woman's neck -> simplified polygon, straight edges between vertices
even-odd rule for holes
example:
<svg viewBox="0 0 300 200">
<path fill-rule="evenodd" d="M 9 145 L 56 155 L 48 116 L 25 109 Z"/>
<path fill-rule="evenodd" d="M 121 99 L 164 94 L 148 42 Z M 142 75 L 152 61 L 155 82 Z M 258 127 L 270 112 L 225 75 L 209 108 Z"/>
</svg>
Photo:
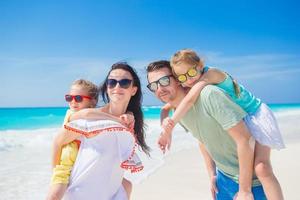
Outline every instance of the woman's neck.
<svg viewBox="0 0 300 200">
<path fill-rule="evenodd" d="M 111 102 L 108 105 L 108 113 L 110 114 L 118 117 L 123 114 L 126 113 L 127 107 L 127 105 L 123 106 L 119 104 Z"/>
</svg>

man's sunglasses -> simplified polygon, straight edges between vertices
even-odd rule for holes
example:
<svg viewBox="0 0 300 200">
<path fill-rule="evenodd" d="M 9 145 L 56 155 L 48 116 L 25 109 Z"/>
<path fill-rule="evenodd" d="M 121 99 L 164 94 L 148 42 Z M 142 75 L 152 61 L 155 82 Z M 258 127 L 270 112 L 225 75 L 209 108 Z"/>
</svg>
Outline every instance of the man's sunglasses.
<svg viewBox="0 0 300 200">
<path fill-rule="evenodd" d="M 158 88 L 158 84 L 163 87 L 165 87 L 169 85 L 170 83 L 170 77 L 174 76 L 172 75 L 166 75 L 168 76 L 164 76 L 159 79 L 156 81 L 149 83 L 147 86 L 148 89 L 153 92 L 156 92 Z"/>
<path fill-rule="evenodd" d="M 202 74 L 203 72 L 197 69 L 197 65 L 193 67 L 192 67 L 184 74 L 177 75 L 177 80 L 181 83 L 183 83 L 187 81 L 188 77 L 194 77 L 198 75 L 198 74 Z"/>
<path fill-rule="evenodd" d="M 108 87 L 109 88 L 111 89 L 116 87 L 116 86 L 118 83 L 120 87 L 124 89 L 125 89 L 129 88 L 132 82 L 132 80 L 128 79 L 123 79 L 119 80 L 113 79 L 107 79 L 107 82 L 106 83 Z"/>
<path fill-rule="evenodd" d="M 84 98 L 89 99 L 93 99 L 89 96 L 79 95 L 71 95 L 67 94 L 66 96 L 65 94 L 65 100 L 68 102 L 72 102 L 73 98 L 75 101 L 75 102 L 79 103 L 83 101 Z"/>
</svg>

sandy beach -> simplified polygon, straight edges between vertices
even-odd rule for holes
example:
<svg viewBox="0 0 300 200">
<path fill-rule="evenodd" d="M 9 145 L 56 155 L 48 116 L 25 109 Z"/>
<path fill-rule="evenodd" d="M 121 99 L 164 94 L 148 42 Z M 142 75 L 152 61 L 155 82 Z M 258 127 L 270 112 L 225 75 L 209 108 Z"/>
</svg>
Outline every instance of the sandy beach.
<svg viewBox="0 0 300 200">
<path fill-rule="evenodd" d="M 175 154 L 170 155 L 166 157 L 164 165 L 140 184 L 137 184 L 133 186 L 132 200 L 162 200 L 166 199 L 179 200 L 185 199 L 186 200 L 205 200 L 212 199 L 210 194 L 208 178 L 202 157 L 199 150 L 196 147 L 188 150 L 184 150 Z M 299 168 L 300 170 L 300 161 L 299 157 L 300 151 L 300 143 L 289 143 L 287 148 L 279 151 L 273 149 L 271 158 L 272 160 L 273 169 L 282 187 L 284 194 L 286 200 L 293 200 L 300 199 L 300 194 L 298 190 L 298 181 L 300 177 Z"/>
<path fill-rule="evenodd" d="M 179 151 L 165 157 L 165 162 L 163 166 L 157 170 L 141 183 L 133 185 L 132 200 L 162 200 L 166 199 L 179 200 L 207 200 L 212 199 L 209 187 L 209 182 L 208 177 L 203 159 L 198 148 L 194 146 L 189 149 Z M 300 126 L 296 125 L 299 124 L 300 114 L 299 110 L 298 110 L 279 113 L 275 113 L 286 144 L 286 148 L 279 151 L 277 150 L 272 150 L 271 155 L 271 160 L 274 172 L 280 183 L 286 200 L 296 200 L 300 199 L 300 192 L 298 192 L 298 181 L 300 178 L 300 161 L 299 157 L 300 151 L 300 140 L 298 136 L 300 132 Z M 174 144 L 172 148 L 177 147 Z"/>
</svg>

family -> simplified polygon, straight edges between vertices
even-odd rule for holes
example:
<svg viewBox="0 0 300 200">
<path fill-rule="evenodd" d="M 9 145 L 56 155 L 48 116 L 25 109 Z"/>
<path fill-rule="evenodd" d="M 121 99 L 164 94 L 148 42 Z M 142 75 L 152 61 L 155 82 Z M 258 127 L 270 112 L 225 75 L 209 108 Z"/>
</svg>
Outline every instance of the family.
<svg viewBox="0 0 300 200">
<path fill-rule="evenodd" d="M 264 199 L 275 200 L 284 200 L 280 185 L 272 170 L 270 159 L 270 152 L 272 148 L 281 149 L 284 145 L 275 117 L 266 104 L 254 96 L 227 73 L 216 68 L 206 66 L 194 50 L 182 49 L 174 54 L 169 61 L 161 60 L 150 63 L 147 68 L 148 89 L 160 100 L 165 103 L 161 110 L 161 120 L 162 132 L 158 141 L 159 148 L 164 152 L 171 147 L 173 128 L 178 122 L 198 140 L 201 153 L 204 159 L 210 180 L 212 198 L 219 200 L 260 200 Z M 46 200 L 68 199 L 73 200 L 90 199 L 88 200 L 127 200 L 131 197 L 132 184 L 124 176 L 125 169 L 135 173 L 143 169 L 142 163 L 135 151 L 138 147 L 149 156 L 150 148 L 145 141 L 144 120 L 142 110 L 142 93 L 140 80 L 134 69 L 126 63 L 121 62 L 113 64 L 100 88 L 89 81 L 80 79 L 74 82 L 65 98 L 69 105 L 69 109 L 66 114 L 63 129 L 54 139 L 52 163 L 53 171 L 50 188 Z M 100 92 L 105 103 L 104 107 L 96 108 Z M 168 116 L 170 111 L 174 111 L 172 116 Z"/>
</svg>

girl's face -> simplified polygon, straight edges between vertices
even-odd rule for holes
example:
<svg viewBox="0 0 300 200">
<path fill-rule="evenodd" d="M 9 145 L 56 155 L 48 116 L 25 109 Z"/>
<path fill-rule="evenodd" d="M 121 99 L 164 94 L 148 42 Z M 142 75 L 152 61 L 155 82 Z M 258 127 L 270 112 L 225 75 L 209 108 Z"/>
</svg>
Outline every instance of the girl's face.
<svg viewBox="0 0 300 200">
<path fill-rule="evenodd" d="M 134 96 L 137 91 L 137 87 L 133 85 L 133 78 L 132 76 L 129 72 L 122 69 L 116 69 L 111 71 L 108 77 L 107 83 L 107 93 L 109 98 L 111 102 L 117 102 L 121 103 L 122 102 L 129 103 L 131 97 Z"/>
<path fill-rule="evenodd" d="M 81 86 L 79 85 L 72 85 L 70 90 L 69 95 L 72 95 L 73 97 L 72 101 L 69 102 L 69 105 L 70 109 L 74 111 L 78 111 L 82 109 L 87 108 L 95 107 L 95 103 L 93 99 L 91 98 L 86 98 L 90 96 L 89 95 L 88 91 Z M 78 95 L 82 97 L 82 101 L 79 102 L 75 100 L 74 96 L 75 96 Z"/>
<path fill-rule="evenodd" d="M 197 83 L 201 76 L 201 73 L 198 73 L 202 70 L 201 67 L 200 67 L 196 65 L 190 65 L 192 64 L 182 62 L 180 64 L 173 66 L 173 72 L 176 74 L 174 74 L 177 78 L 183 87 L 191 87 Z"/>
</svg>

